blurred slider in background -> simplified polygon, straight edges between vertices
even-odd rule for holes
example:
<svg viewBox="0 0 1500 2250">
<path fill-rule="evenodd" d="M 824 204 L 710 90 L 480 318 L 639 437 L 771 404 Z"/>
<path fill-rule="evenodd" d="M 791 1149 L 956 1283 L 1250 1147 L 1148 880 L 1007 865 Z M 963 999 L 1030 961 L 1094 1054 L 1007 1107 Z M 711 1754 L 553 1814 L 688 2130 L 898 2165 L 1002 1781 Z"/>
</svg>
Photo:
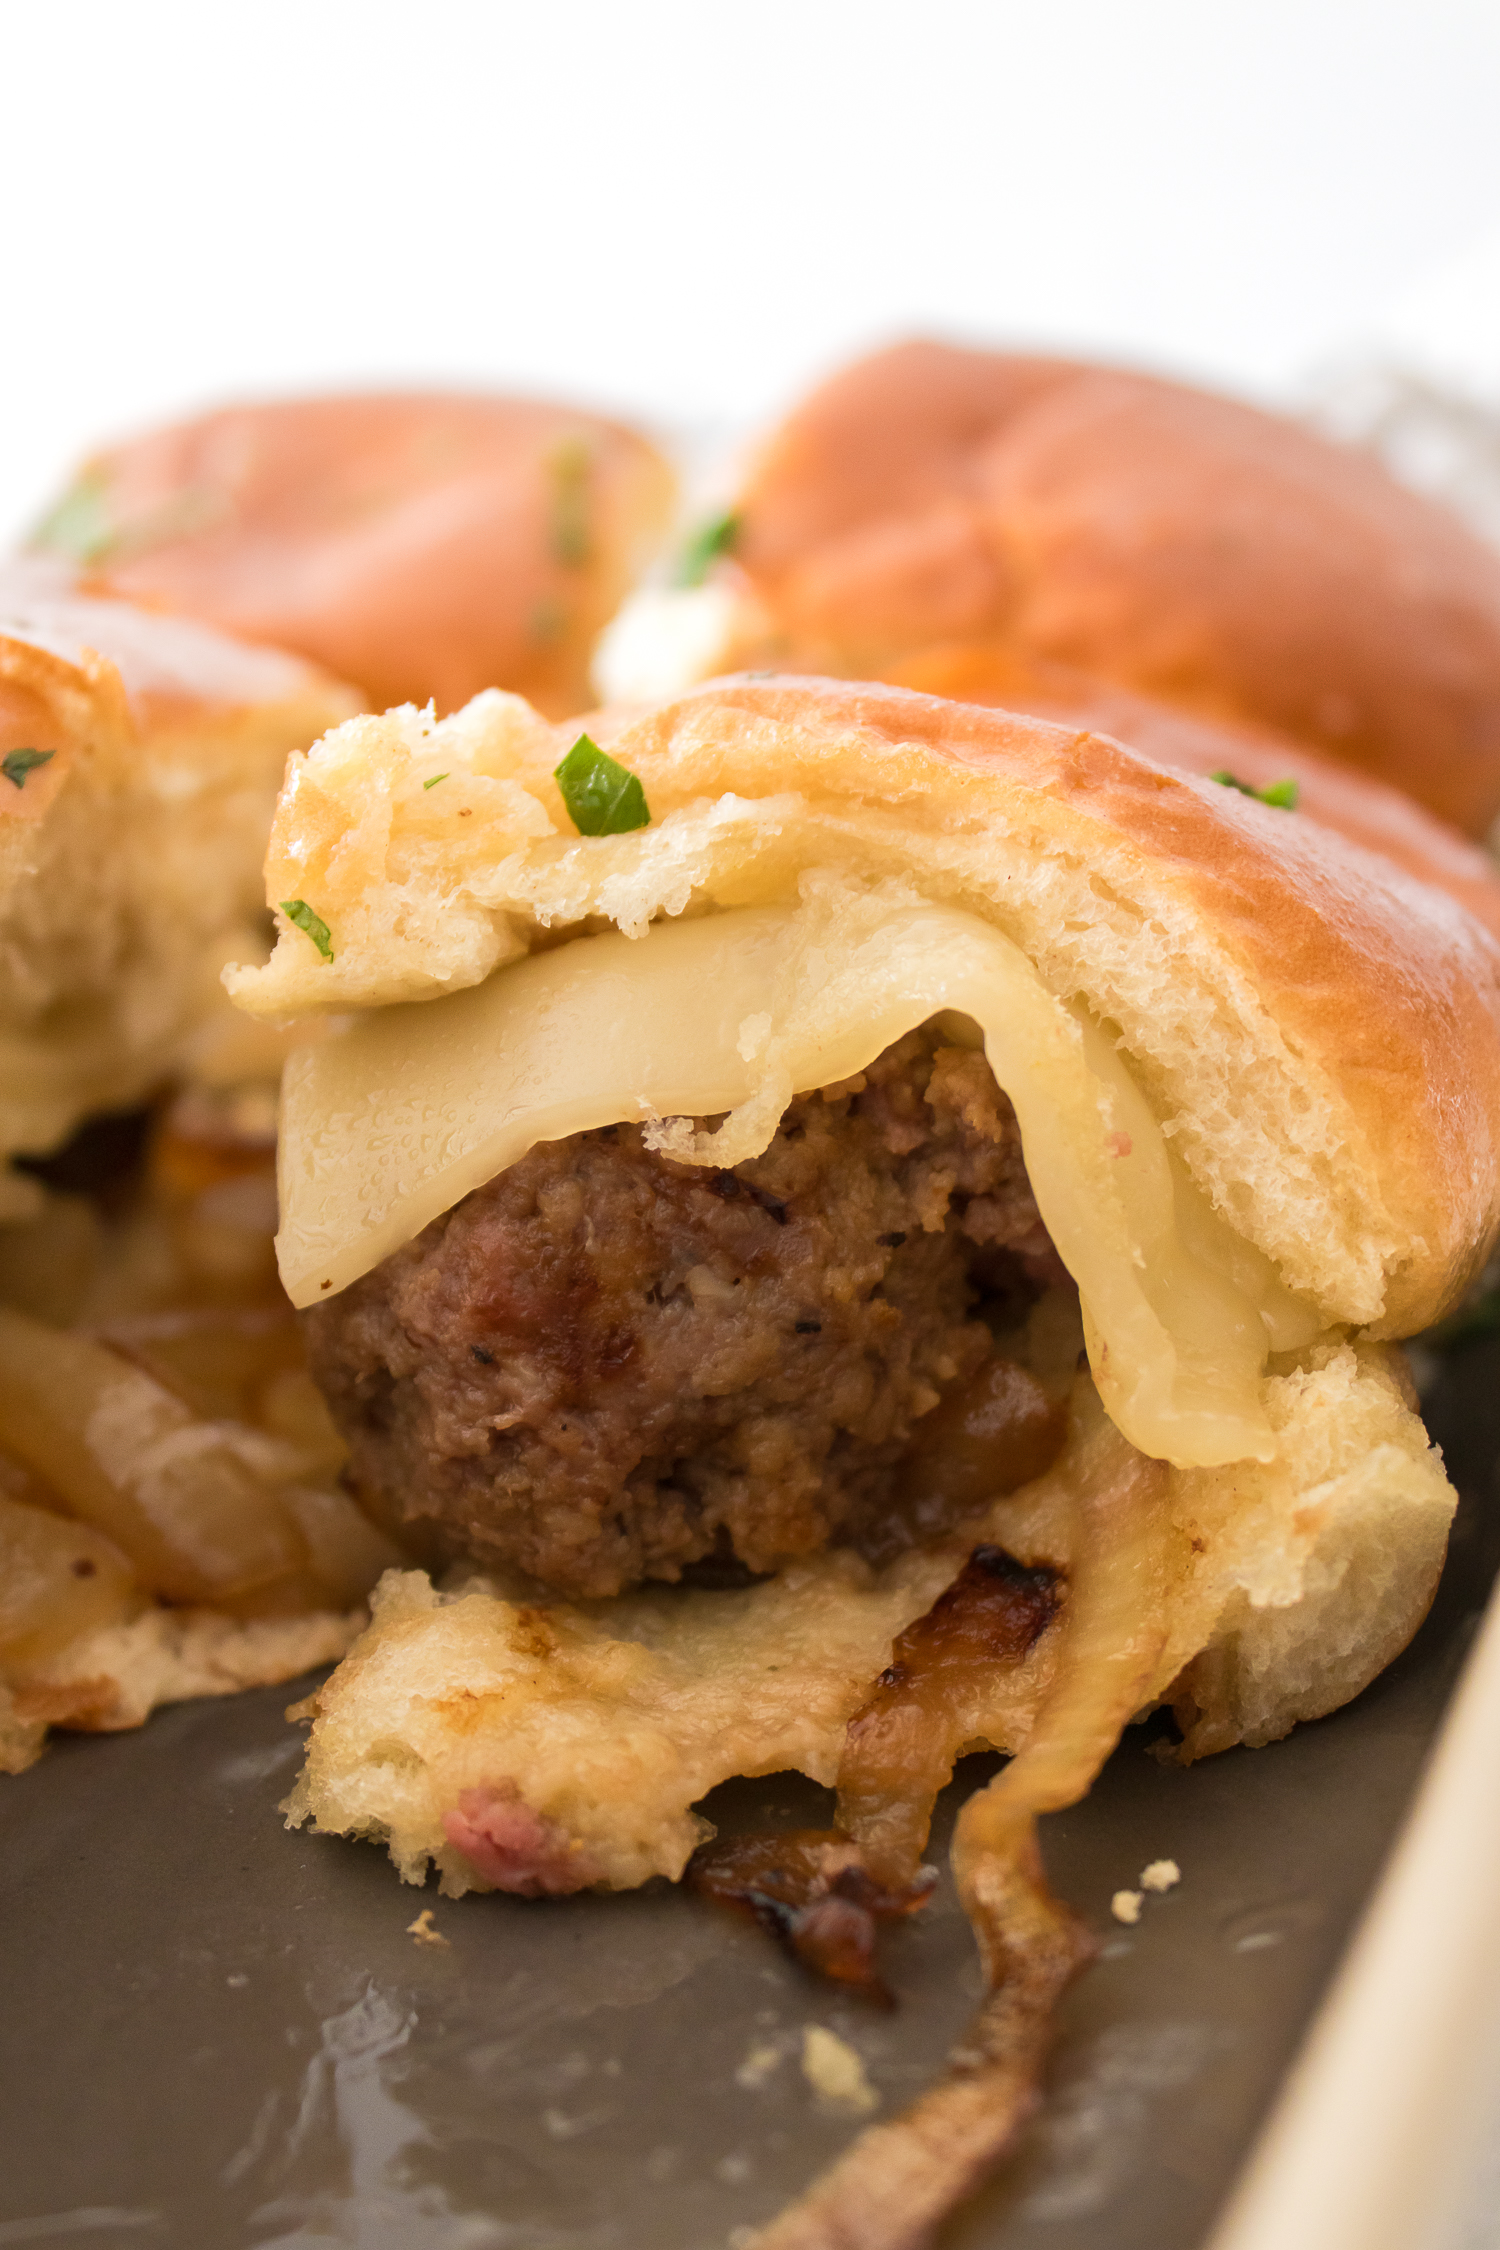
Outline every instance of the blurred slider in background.
<svg viewBox="0 0 1500 2250">
<path fill-rule="evenodd" d="M 36 548 L 72 561 L 93 590 L 201 619 L 239 637 L 292 649 L 358 685 L 373 709 L 432 699 L 443 716 L 488 686 L 517 691 L 551 717 L 563 717 L 589 704 L 588 663 L 595 640 L 667 532 L 676 487 L 672 470 L 650 442 L 622 424 L 560 404 L 457 393 L 332 397 L 233 407 L 117 445 L 92 457 L 32 537 Z"/>
<path fill-rule="evenodd" d="M 759 449 L 723 518 L 699 586 L 643 593 L 606 634 L 598 672 L 609 697 L 656 694 L 735 667 L 827 673 L 924 685 L 1057 715 L 1070 695 L 1086 710 L 1106 684 L 1209 723 L 1249 727 L 1405 791 L 1455 828 L 1483 837 L 1500 811 L 1500 560 L 1453 512 L 1397 484 L 1374 456 L 1228 399 L 1122 370 L 911 341 L 844 369 L 801 403 Z"/>
<path fill-rule="evenodd" d="M 0 1771 L 28 1764 L 52 1723 L 99 1729 L 138 1724 L 156 1702 L 288 1677 L 345 1647 L 362 1595 L 396 1552 L 337 1487 L 343 1450 L 306 1376 L 294 1322 L 275 1273 L 275 1098 L 287 1038 L 232 1012 L 218 982 L 222 965 L 268 949 L 261 862 L 285 758 L 358 710 L 409 700 L 449 709 L 485 685 L 516 687 L 558 713 L 586 701 L 586 658 L 599 629 L 665 530 L 673 473 L 646 440 L 593 414 L 528 401 L 436 395 L 318 400 L 229 410 L 116 447 L 87 464 L 32 538 L 33 553 L 0 566 L 0 1534 Z"/>
</svg>

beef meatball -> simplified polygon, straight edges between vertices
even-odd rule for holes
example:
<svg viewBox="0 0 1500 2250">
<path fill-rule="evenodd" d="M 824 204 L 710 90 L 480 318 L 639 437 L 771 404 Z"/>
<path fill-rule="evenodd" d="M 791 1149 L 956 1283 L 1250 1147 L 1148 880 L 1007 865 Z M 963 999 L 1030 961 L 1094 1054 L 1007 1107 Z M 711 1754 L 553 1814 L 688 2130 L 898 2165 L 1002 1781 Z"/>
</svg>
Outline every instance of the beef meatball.
<svg viewBox="0 0 1500 2250">
<path fill-rule="evenodd" d="M 931 1029 L 909 1034 L 855 1079 L 794 1100 L 765 1154 L 725 1171 L 680 1163 L 646 1149 L 640 1128 L 623 1124 L 537 1146 L 346 1290 L 303 1314 L 312 1368 L 349 1443 L 351 1478 L 385 1520 L 420 1524 L 445 1554 L 521 1569 L 570 1595 L 605 1596 L 644 1578 L 674 1579 L 702 1557 L 732 1557 L 755 1572 L 853 1535 L 880 1510 L 916 1423 L 985 1359 L 991 1337 L 973 1312 L 978 1286 L 1056 1270 L 1024 1169 L 1015 1115 L 979 1052 L 944 1044 Z"/>
</svg>

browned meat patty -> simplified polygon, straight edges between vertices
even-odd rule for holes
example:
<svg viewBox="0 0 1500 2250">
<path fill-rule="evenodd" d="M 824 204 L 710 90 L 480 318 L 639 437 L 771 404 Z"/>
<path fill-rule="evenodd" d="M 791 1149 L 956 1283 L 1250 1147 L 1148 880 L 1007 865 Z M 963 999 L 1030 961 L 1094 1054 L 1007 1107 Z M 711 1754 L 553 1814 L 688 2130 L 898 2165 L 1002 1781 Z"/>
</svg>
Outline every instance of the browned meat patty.
<svg viewBox="0 0 1500 2250">
<path fill-rule="evenodd" d="M 336 1298 L 303 1314 L 313 1370 L 350 1445 L 352 1479 L 382 1514 L 438 1530 L 442 1552 L 520 1568 L 573 1595 L 606 1595 L 643 1578 L 675 1578 L 701 1557 L 730 1554 L 755 1571 L 821 1548 L 879 1509 L 917 1420 L 987 1355 L 989 1331 L 971 1316 L 977 1263 L 999 1278 L 1056 1267 L 1026 1178 L 1014 1114 L 980 1053 L 944 1045 L 927 1030 L 907 1036 L 854 1081 L 793 1101 L 766 1153 L 727 1172 L 682 1164 L 647 1151 L 637 1127 L 620 1125 L 537 1147 Z"/>
</svg>

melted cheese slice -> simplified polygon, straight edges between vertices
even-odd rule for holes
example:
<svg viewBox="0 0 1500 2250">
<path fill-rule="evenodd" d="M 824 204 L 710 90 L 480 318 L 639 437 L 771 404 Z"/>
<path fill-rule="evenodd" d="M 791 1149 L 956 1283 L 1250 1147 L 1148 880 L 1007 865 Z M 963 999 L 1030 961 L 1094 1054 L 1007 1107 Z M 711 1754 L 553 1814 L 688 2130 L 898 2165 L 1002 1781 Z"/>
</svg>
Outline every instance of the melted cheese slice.
<svg viewBox="0 0 1500 2250">
<path fill-rule="evenodd" d="M 1258 1383 L 1269 1351 L 1298 1348 L 1321 1330 L 1320 1318 L 1285 1289 L 1269 1260 L 1226 1226 L 1182 1169 L 1111 1037 L 1045 989 L 1027 956 L 981 918 L 909 894 L 839 892 L 836 887 L 799 905 L 744 907 L 651 927 L 643 937 L 587 936 L 496 971 L 484 984 L 438 1000 L 372 1011 L 335 1038 L 292 1055 L 283 1095 L 278 1252 L 286 1290 L 303 1307 L 345 1287 L 535 1145 L 620 1121 L 658 1121 L 647 1138 L 679 1160 L 731 1166 L 765 1149 L 791 1096 L 851 1077 L 907 1032 L 937 1016 L 957 1017 L 956 1036 L 980 1034 L 994 1075 L 1016 1109 L 1032 1191 L 1055 1247 L 1080 1288 L 1093 1373 L 1112 1420 L 1141 1451 L 1189 1467 L 1274 1454 Z M 686 1120 L 727 1114 L 717 1133 L 695 1133 Z"/>
</svg>

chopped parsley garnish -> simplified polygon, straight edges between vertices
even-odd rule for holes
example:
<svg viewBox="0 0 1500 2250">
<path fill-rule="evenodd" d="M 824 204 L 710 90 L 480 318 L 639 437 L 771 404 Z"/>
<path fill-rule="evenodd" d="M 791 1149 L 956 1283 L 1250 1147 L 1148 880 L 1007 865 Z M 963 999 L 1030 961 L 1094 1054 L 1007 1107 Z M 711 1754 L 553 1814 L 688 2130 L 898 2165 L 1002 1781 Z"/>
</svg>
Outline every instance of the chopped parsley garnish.
<svg viewBox="0 0 1500 2250">
<path fill-rule="evenodd" d="M 425 792 L 450 776 L 445 772 L 433 776 L 425 780 L 422 786 Z"/>
<path fill-rule="evenodd" d="M 590 546 L 589 499 L 588 482 L 593 450 L 588 440 L 581 436 L 565 440 L 554 449 L 549 460 L 553 482 L 551 541 L 555 559 L 568 568 L 579 568 L 589 560 Z"/>
<path fill-rule="evenodd" d="M 87 470 L 31 532 L 28 544 L 35 549 L 60 554 L 81 565 L 126 560 L 225 523 L 233 517 L 233 506 L 225 492 L 214 486 L 189 486 L 169 495 L 154 507 L 124 518 L 116 513 L 105 474 Z"/>
<path fill-rule="evenodd" d="M 334 957 L 330 931 L 327 925 L 303 899 L 280 901 L 281 910 L 291 922 L 307 934 L 325 960 L 331 962 Z"/>
<path fill-rule="evenodd" d="M 31 533 L 28 544 L 34 548 L 63 555 L 76 563 L 87 565 L 104 559 L 118 543 L 118 529 L 108 503 L 106 483 L 100 475 L 85 473 L 61 498 Z"/>
<path fill-rule="evenodd" d="M 1291 810 L 1296 808 L 1299 796 L 1299 782 L 1293 777 L 1288 777 L 1259 789 L 1235 776 L 1230 771 L 1220 769 L 1209 776 L 1212 781 L 1232 789 L 1256 801 L 1273 808 Z"/>
<path fill-rule="evenodd" d="M 703 585 L 714 561 L 731 550 L 740 528 L 740 518 L 736 510 L 729 509 L 706 521 L 687 539 L 679 556 L 673 582 L 680 588 L 694 588 Z"/>
<path fill-rule="evenodd" d="M 578 833 L 592 837 L 630 832 L 648 825 L 651 817 L 640 780 L 598 747 L 586 733 L 581 735 L 553 773 Z"/>
<path fill-rule="evenodd" d="M 53 750 L 40 750 L 30 747 L 13 749 L 0 760 L 0 771 L 18 790 L 23 788 L 28 774 L 53 759 L 57 753 Z"/>
</svg>

